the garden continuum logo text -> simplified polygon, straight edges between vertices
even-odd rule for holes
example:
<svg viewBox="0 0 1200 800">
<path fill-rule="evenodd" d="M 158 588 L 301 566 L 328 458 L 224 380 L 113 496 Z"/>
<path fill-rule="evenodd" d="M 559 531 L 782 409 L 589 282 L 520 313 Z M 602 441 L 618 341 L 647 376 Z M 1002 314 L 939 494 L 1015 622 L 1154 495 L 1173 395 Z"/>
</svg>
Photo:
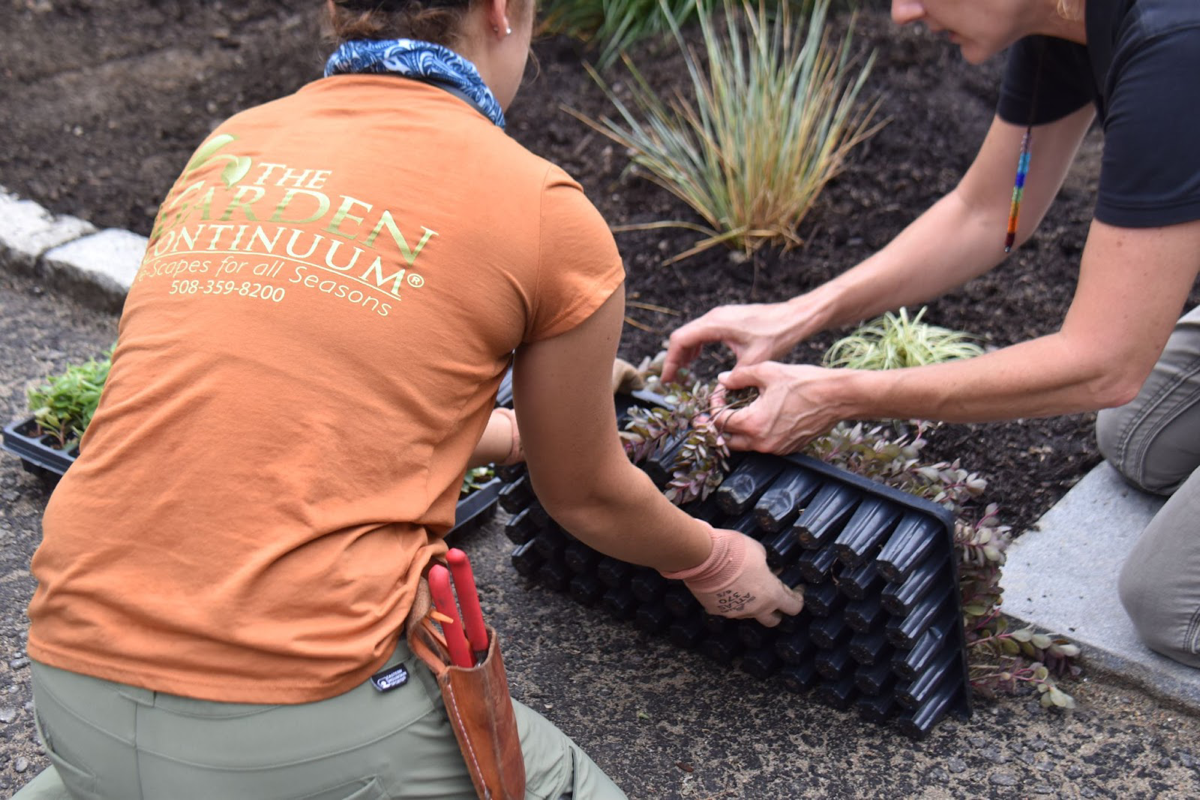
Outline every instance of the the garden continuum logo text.
<svg viewBox="0 0 1200 800">
<path fill-rule="evenodd" d="M 390 210 L 346 195 L 336 195 L 336 200 L 323 191 L 332 170 L 297 169 L 281 163 L 254 163 L 252 158 L 221 151 L 238 138 L 231 134 L 220 134 L 201 145 L 161 207 L 137 281 L 168 277 L 171 295 L 231 295 L 283 302 L 290 284 L 328 294 L 385 317 L 402 298 L 401 288 L 420 289 L 426 279 L 412 269 L 418 257 L 437 232 L 422 225 L 414 246 L 403 233 Z M 207 166 L 204 176 L 189 183 L 199 170 Z"/>
</svg>

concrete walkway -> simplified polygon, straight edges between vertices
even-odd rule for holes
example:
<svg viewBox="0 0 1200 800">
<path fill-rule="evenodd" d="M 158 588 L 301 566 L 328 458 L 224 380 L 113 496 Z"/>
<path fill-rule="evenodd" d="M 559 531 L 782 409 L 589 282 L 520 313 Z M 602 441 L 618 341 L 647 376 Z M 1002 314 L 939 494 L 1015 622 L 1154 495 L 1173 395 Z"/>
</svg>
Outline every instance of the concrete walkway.
<svg viewBox="0 0 1200 800">
<path fill-rule="evenodd" d="M 22 273 L 36 275 L 46 287 L 70 296 L 88 306 L 107 311 L 119 311 L 136 274 L 148 242 L 146 237 L 119 229 L 98 230 L 88 222 L 73 217 L 53 215 L 36 203 L 21 199 L 0 187 L 0 267 Z"/>
<path fill-rule="evenodd" d="M 1200 711 L 1200 671 L 1154 653 L 1140 641 L 1117 596 L 1117 578 L 1122 564 L 1142 530 L 1164 503 L 1164 498 L 1146 494 L 1128 485 L 1111 466 L 1102 462 L 1011 546 L 1003 576 L 1004 610 L 1016 619 L 1071 638 L 1084 649 L 1084 664 L 1092 671 L 1105 672 L 1169 702 Z"/>
</svg>

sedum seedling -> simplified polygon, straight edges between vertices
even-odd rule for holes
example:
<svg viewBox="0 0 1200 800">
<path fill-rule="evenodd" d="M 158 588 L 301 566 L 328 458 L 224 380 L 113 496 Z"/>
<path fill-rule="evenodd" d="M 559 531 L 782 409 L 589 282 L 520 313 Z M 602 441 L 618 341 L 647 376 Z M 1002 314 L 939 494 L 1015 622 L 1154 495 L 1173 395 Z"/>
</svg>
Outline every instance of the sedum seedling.
<svg viewBox="0 0 1200 800">
<path fill-rule="evenodd" d="M 696 499 L 703 500 L 720 485 L 728 471 L 729 448 L 713 416 L 708 413 L 715 392 L 724 391 L 715 384 L 694 383 L 690 385 L 683 383 L 664 384 L 652 378 L 646 387 L 663 395 L 670 407 L 649 409 L 637 407 L 630 409 L 631 418 L 621 436 L 628 455 L 637 463 L 660 453 L 667 442 L 684 435 L 685 441 L 674 463 L 672 477 L 664 494 L 673 502 L 681 505 Z"/>
<path fill-rule="evenodd" d="M 469 469 L 465 474 L 463 483 L 460 492 L 460 497 L 464 497 L 480 489 L 495 477 L 495 469 L 493 465 L 485 465 Z"/>
</svg>

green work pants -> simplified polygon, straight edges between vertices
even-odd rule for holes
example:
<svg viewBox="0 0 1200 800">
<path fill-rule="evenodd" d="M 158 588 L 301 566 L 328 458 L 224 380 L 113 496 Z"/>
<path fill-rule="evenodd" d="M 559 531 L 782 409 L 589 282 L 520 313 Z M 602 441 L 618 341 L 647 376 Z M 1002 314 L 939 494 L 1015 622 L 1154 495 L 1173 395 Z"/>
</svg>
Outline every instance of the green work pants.
<svg viewBox="0 0 1200 800">
<path fill-rule="evenodd" d="M 259 705 L 200 701 L 119 684 L 32 663 L 37 724 L 53 765 L 16 794 L 17 800 L 45 800 L 49 798 L 124 800 L 363 800 L 407 798 L 476 798 L 475 793 L 433 676 L 402 641 L 387 665 L 405 664 L 410 674 L 406 684 L 387 692 L 377 692 L 369 682 L 335 698 L 301 705 Z M 514 703 L 527 774 L 527 799 L 624 800 L 625 796 L 578 746 L 544 718 L 522 704 Z"/>
<path fill-rule="evenodd" d="M 1200 307 L 1184 315 L 1177 323 L 1160 358 L 1135 399 L 1123 406 L 1098 413 L 1097 436 L 1100 452 L 1131 483 L 1145 491 L 1170 497 L 1144 530 L 1122 566 L 1118 587 L 1120 598 L 1140 637 L 1154 650 L 1184 664 L 1200 668 L 1200 523 L 1200 383 Z"/>
</svg>

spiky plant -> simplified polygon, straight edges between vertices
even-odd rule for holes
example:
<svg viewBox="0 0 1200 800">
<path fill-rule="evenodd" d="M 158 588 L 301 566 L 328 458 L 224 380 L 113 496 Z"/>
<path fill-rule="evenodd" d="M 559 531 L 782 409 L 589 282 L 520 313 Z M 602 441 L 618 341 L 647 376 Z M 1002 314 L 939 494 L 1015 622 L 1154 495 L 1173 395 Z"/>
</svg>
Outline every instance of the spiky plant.
<svg viewBox="0 0 1200 800">
<path fill-rule="evenodd" d="M 763 1 L 756 8 L 747 0 L 722 0 L 724 24 L 720 25 L 710 7 L 701 3 L 699 18 L 704 51 L 702 59 L 686 44 L 679 26 L 668 17 L 672 33 L 683 54 L 691 89 L 663 100 L 627 56 L 624 60 L 633 79 L 631 110 L 594 70 L 589 70 L 614 105 L 622 121 L 606 118 L 596 121 L 576 112 L 570 113 L 633 152 L 633 162 L 647 171 L 649 178 L 691 206 L 705 222 L 672 221 L 633 227 L 684 227 L 705 234 L 696 245 L 668 260 L 676 261 L 721 243 L 750 253 L 766 242 L 791 246 L 800 243 L 799 226 L 827 182 L 840 171 L 851 150 L 878 129 L 870 125 L 876 106 L 864 107 L 857 100 L 875 58 L 873 53 L 860 66 L 852 56 L 850 32 L 838 43 L 826 28 L 829 0 L 816 0 L 803 30 L 795 26 L 787 2 L 771 14 Z"/>
</svg>

